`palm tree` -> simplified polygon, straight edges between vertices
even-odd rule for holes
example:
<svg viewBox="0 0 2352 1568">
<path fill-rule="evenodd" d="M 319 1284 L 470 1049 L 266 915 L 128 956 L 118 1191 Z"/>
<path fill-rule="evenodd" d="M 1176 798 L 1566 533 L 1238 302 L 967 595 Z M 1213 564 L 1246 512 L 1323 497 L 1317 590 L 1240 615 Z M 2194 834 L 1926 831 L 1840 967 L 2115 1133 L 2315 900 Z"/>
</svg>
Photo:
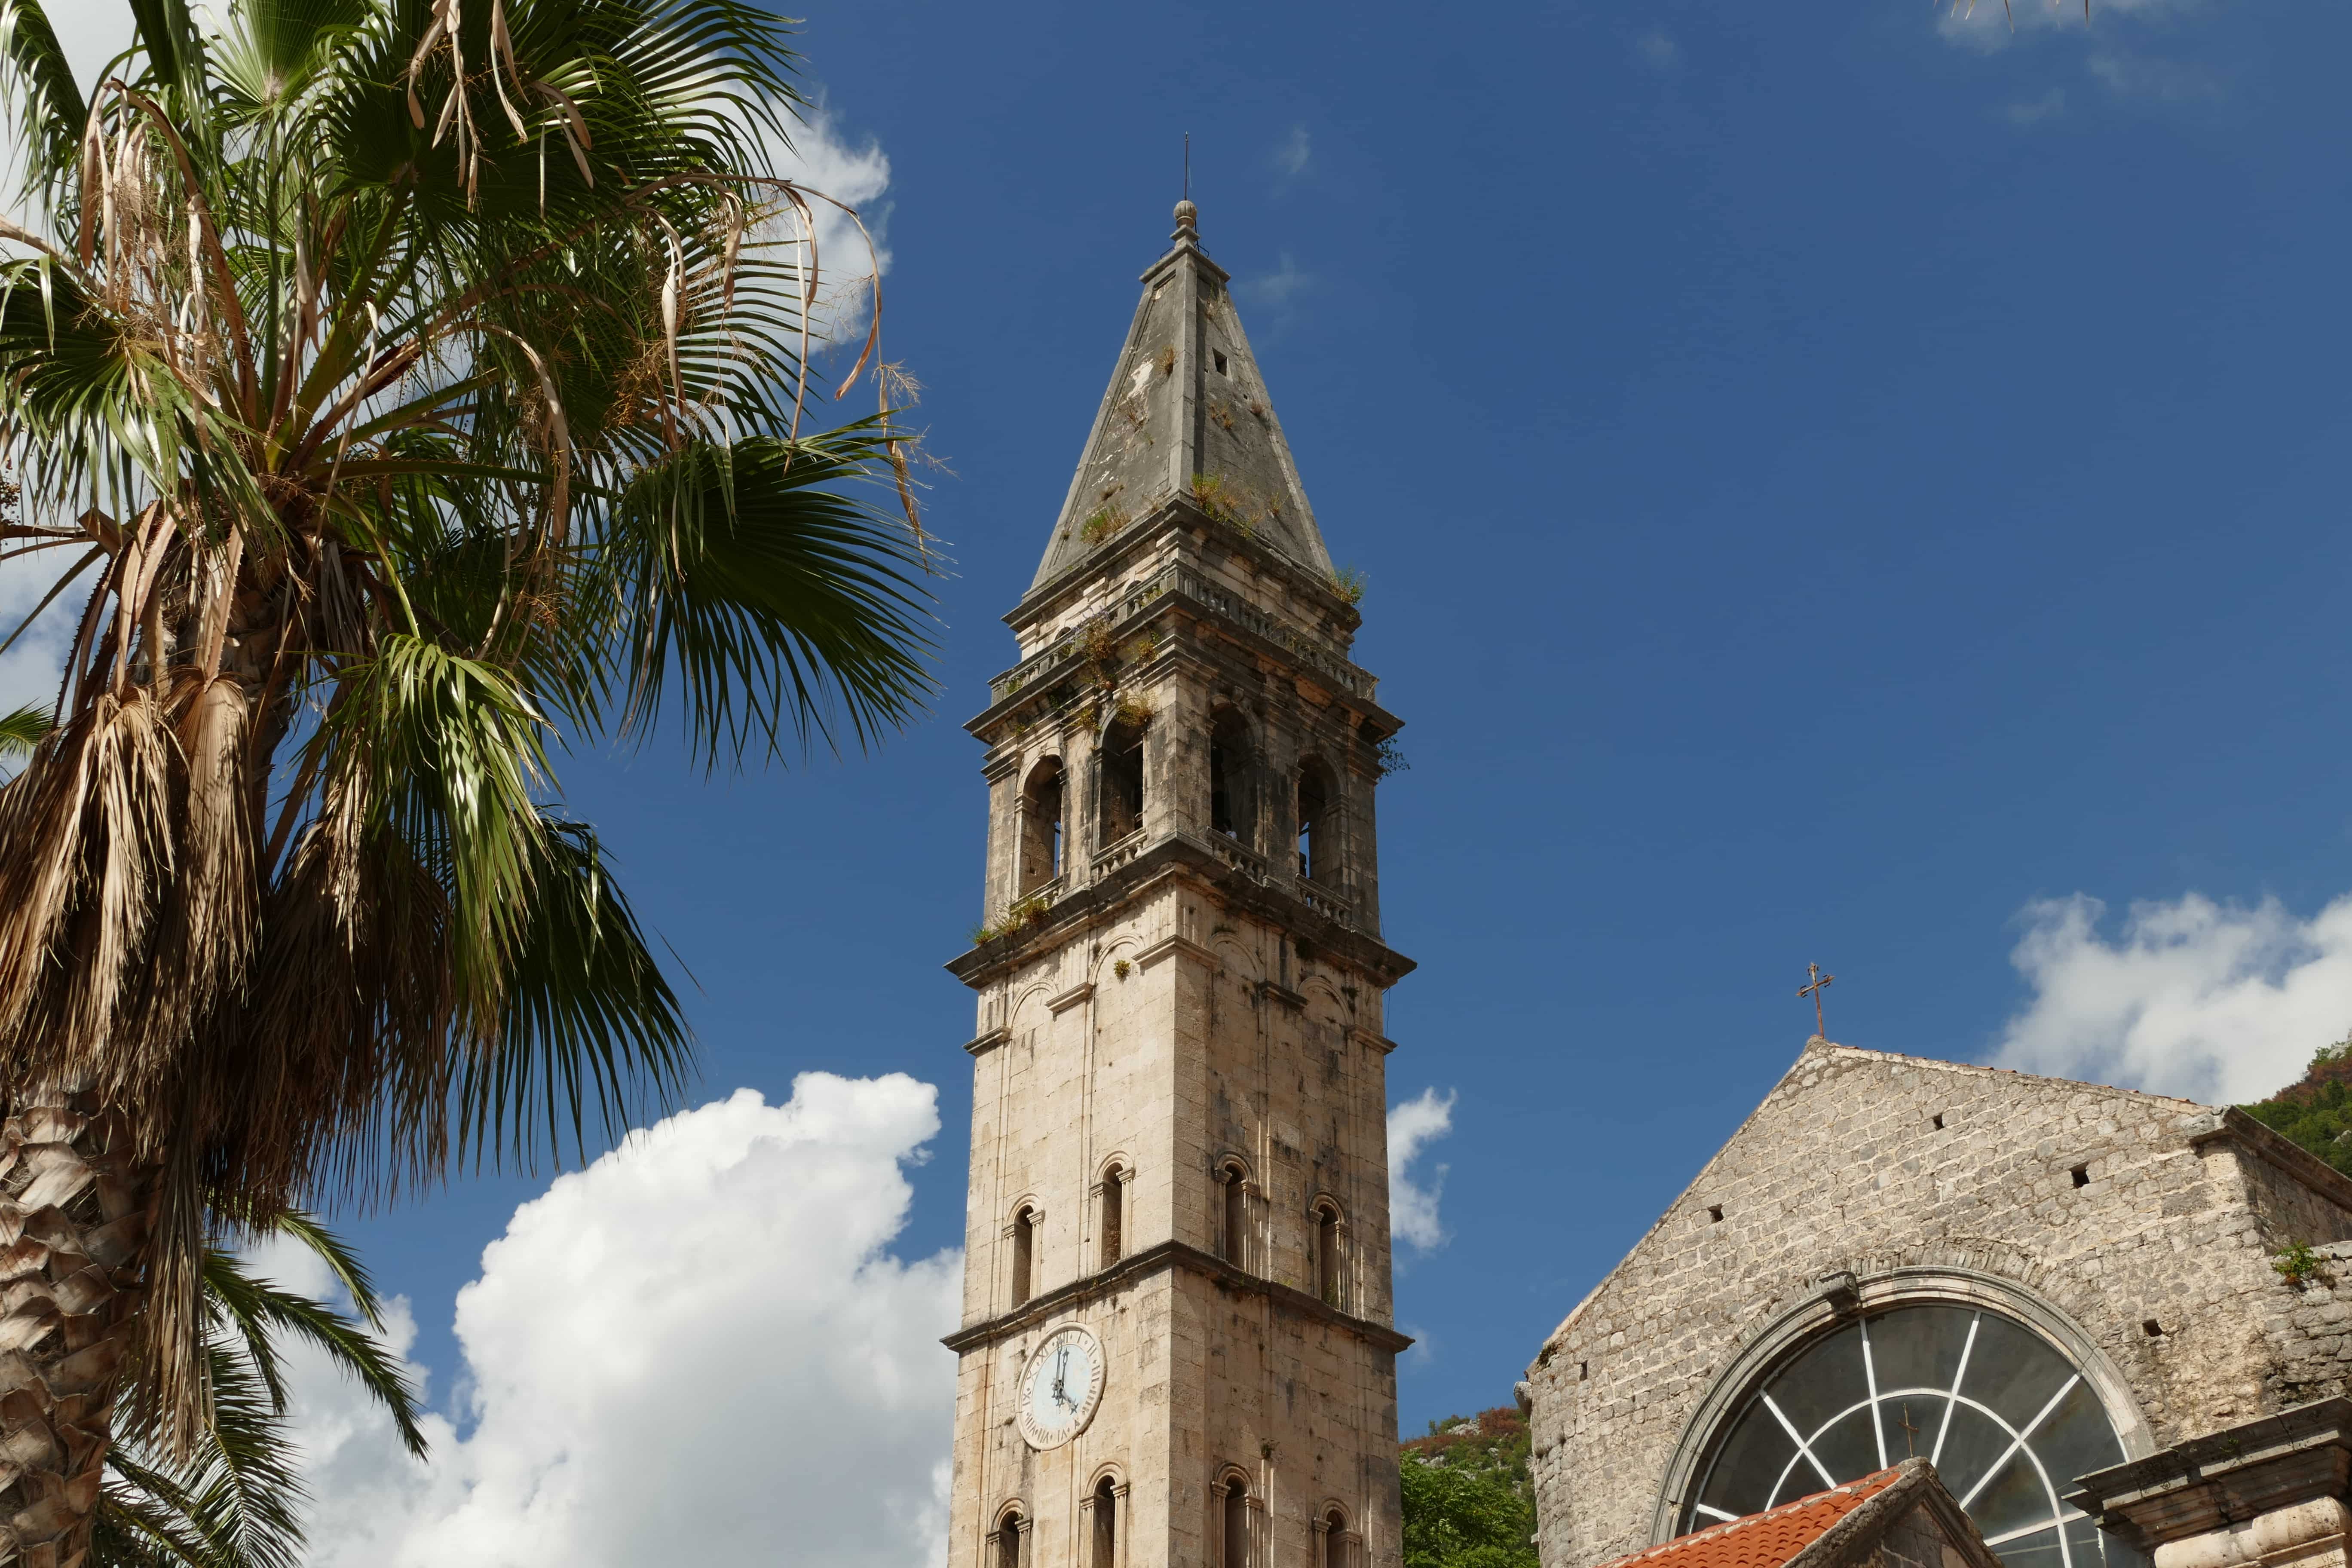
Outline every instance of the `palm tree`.
<svg viewBox="0 0 2352 1568">
<path fill-rule="evenodd" d="M 89 1568 L 294 1568 L 305 1542 L 299 1516 L 309 1495 L 288 1421 L 288 1386 L 281 1364 L 281 1340 L 300 1341 L 322 1352 L 329 1364 L 359 1384 L 391 1416 L 410 1453 L 422 1458 L 427 1447 L 417 1418 L 416 1394 L 397 1359 L 373 1336 L 384 1327 L 380 1305 L 367 1273 L 345 1244 L 305 1214 L 280 1215 L 272 1228 L 309 1247 L 323 1261 L 352 1300 L 357 1317 L 261 1279 L 232 1252 L 208 1248 L 204 1269 L 206 1362 L 212 1387 L 212 1415 L 188 1456 L 175 1460 L 133 1432 L 120 1435 L 109 1453 L 109 1477 L 94 1519 Z"/>
<path fill-rule="evenodd" d="M 181 0 L 133 0 L 137 40 L 84 99 L 37 0 L 0 0 L 0 56 L 34 226 L 1 224 L 0 437 L 22 492 L 0 553 L 61 563 L 50 598 L 78 611 L 54 727 L 0 795 L 0 1234 L 26 1238 L 0 1310 L 0 1561 L 74 1562 L 86 1548 L 118 1404 L 163 1453 L 189 1456 L 213 1402 L 201 1294 L 207 1239 L 306 1206 L 391 1200 L 467 1160 L 554 1157 L 673 1097 L 689 1063 L 683 1020 L 592 828 L 556 811 L 554 763 L 563 745 L 675 738 L 702 768 L 877 738 L 916 715 L 928 693 L 928 549 L 914 514 L 900 432 L 883 415 L 824 434 L 805 426 L 819 280 L 812 195 L 772 173 L 796 101 L 781 25 L 739 0 L 236 0 L 209 34 Z M 875 363 L 872 335 L 839 390 Z"/>
</svg>

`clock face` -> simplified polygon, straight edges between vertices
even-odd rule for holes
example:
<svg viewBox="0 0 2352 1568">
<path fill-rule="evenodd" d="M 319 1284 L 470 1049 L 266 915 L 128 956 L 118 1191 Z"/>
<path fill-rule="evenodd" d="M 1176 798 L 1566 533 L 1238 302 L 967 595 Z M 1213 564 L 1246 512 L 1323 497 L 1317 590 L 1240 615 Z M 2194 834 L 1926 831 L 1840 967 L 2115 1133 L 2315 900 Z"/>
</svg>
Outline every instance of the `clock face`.
<svg viewBox="0 0 2352 1568">
<path fill-rule="evenodd" d="M 1034 1448 L 1047 1449 L 1067 1442 L 1086 1428 L 1099 1403 L 1105 1379 L 1105 1358 L 1099 1341 L 1085 1328 L 1072 1324 L 1055 1331 L 1042 1342 L 1023 1370 L 1017 1420 L 1024 1437 Z"/>
</svg>

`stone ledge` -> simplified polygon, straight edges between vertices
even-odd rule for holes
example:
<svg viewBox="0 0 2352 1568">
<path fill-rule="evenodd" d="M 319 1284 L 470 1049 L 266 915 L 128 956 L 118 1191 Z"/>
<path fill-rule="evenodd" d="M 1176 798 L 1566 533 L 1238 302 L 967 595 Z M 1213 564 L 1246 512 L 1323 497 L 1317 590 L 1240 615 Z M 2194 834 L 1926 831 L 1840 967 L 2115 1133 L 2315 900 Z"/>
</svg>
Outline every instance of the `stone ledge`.
<svg viewBox="0 0 2352 1568">
<path fill-rule="evenodd" d="M 1414 1343 L 1413 1339 L 1388 1326 L 1348 1314 L 1303 1290 L 1249 1274 L 1227 1261 L 1184 1243 L 1168 1240 L 1124 1258 L 1108 1268 L 1070 1281 L 995 1318 L 970 1324 L 941 1339 L 942 1343 L 958 1353 L 1035 1326 L 1069 1308 L 1124 1288 L 1149 1276 L 1181 1268 L 1215 1280 L 1239 1291 L 1265 1296 L 1275 1305 L 1351 1333 L 1393 1356 Z"/>
<path fill-rule="evenodd" d="M 2315 1500 L 2340 1498 L 2352 1478 L 2352 1400 L 2337 1396 L 2215 1431 L 2137 1459 L 2082 1477 L 2064 1500 L 2146 1552 Z"/>
</svg>

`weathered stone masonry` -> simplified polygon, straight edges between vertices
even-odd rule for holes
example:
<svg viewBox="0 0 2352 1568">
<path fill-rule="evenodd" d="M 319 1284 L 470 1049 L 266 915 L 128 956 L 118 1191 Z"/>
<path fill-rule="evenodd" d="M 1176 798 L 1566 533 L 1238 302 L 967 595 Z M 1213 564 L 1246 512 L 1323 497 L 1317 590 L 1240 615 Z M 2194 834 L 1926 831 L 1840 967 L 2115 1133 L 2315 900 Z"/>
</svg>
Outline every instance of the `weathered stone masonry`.
<svg viewBox="0 0 2352 1568">
<path fill-rule="evenodd" d="M 1846 1047 L 1818 1039 L 1640 1243 L 1548 1339 L 1527 1380 L 1545 1568 L 1581 1568 L 1670 1535 L 1693 1457 L 1726 1397 L 1725 1374 L 1802 1324 L 1933 1289 L 2034 1313 L 2046 1333 L 2067 1340 L 2120 1420 L 2126 1449 L 2135 1456 L 2343 1390 L 2352 1361 L 2352 1298 L 2284 1279 L 2271 1260 L 2289 1241 L 2330 1244 L 2352 1239 L 2352 1182 L 2240 1112 L 2114 1089 Z"/>
</svg>

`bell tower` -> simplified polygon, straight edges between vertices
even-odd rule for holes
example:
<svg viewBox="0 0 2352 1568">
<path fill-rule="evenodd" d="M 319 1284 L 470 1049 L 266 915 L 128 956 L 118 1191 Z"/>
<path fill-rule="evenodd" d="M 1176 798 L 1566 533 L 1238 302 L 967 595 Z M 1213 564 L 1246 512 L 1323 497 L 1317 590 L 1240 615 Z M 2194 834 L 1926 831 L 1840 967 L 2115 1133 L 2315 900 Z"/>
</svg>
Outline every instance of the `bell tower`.
<svg viewBox="0 0 2352 1568">
<path fill-rule="evenodd" d="M 1178 205 L 1172 246 L 1152 267 L 1034 583 L 1007 617 L 1021 655 L 968 728 L 985 746 L 990 804 L 983 924 L 950 968 L 979 998 L 962 1326 L 945 1342 L 960 1355 L 950 1568 L 1394 1568 L 1400 1561 L 1394 1358 L 1410 1342 L 1391 1326 L 1383 995 L 1412 965 L 1381 941 L 1374 800 L 1400 721 L 1378 705 L 1374 678 L 1349 660 L 1359 591 L 1328 557 L 1220 268 L 1201 249 L 1191 202 Z"/>
</svg>

